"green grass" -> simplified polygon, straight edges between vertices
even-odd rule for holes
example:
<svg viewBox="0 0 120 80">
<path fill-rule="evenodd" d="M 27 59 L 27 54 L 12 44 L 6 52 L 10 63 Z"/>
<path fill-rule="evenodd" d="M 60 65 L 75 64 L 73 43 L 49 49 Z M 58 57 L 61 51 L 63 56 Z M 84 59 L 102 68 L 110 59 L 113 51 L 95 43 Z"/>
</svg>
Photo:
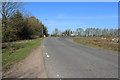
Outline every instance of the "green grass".
<svg viewBox="0 0 120 80">
<path fill-rule="evenodd" d="M 10 46 L 6 48 L 6 51 L 5 49 L 3 54 L 2 52 L 2 57 L 3 71 L 5 72 L 9 70 L 12 65 L 14 65 L 14 64 L 19 62 L 25 59 L 31 51 L 35 49 L 36 47 L 40 45 L 42 40 L 44 39 L 42 38 L 40 39 L 30 40 L 29 42 L 29 40 L 26 42 L 23 41 L 22 43 L 12 43 L 9 45 Z"/>
<path fill-rule="evenodd" d="M 0 73 L 2 70 L 2 54 L 0 54 Z"/>
</svg>

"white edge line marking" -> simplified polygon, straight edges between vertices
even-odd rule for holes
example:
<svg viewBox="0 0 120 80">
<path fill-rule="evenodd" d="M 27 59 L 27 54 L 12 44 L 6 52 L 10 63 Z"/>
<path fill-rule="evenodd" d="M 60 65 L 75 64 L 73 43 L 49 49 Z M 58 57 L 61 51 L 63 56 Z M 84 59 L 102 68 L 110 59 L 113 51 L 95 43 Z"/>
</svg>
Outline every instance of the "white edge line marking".
<svg viewBox="0 0 120 80">
<path fill-rule="evenodd" d="M 46 54 L 48 58 L 50 57 L 47 52 Z"/>
</svg>

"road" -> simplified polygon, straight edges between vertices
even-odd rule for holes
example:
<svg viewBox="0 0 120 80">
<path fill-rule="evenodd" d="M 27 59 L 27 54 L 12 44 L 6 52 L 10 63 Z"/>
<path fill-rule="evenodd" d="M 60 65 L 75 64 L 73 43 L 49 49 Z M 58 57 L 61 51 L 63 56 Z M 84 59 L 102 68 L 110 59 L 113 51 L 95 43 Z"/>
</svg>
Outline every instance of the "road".
<svg viewBox="0 0 120 80">
<path fill-rule="evenodd" d="M 51 37 L 49 38 L 44 39 L 43 44 L 43 52 L 47 74 L 49 78 L 117 78 L 118 76 L 118 55 L 116 54 L 105 51 L 98 49 L 86 46 L 72 42 L 69 38 Z"/>
</svg>

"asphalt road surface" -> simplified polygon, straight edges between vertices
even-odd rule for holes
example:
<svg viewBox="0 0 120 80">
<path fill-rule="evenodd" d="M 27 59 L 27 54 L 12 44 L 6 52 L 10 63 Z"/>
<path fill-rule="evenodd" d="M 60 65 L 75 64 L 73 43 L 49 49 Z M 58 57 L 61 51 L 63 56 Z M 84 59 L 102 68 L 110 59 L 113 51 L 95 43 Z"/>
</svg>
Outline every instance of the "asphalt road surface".
<svg viewBox="0 0 120 80">
<path fill-rule="evenodd" d="M 43 44 L 43 51 L 45 63 L 45 65 L 48 77 L 51 78 L 118 78 L 118 55 L 116 54 L 105 51 L 99 49 L 93 48 L 72 42 L 69 38 L 52 37 L 44 39 Z"/>
</svg>

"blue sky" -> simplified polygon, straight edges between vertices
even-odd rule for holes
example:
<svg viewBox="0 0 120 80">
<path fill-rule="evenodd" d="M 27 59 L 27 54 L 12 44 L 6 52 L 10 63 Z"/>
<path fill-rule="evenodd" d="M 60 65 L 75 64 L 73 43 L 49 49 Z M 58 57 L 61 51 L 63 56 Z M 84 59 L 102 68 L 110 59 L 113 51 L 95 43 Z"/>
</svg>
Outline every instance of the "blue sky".
<svg viewBox="0 0 120 80">
<path fill-rule="evenodd" d="M 48 28 L 49 33 L 51 33 L 53 32 L 55 28 L 57 28 L 61 31 L 63 31 L 67 29 L 76 30 L 76 28 L 82 28 L 84 29 L 93 27 L 98 28 L 118 28 L 118 3 L 116 2 L 29 2 L 24 6 L 26 10 L 27 11 L 31 13 L 31 15 L 36 17 L 37 18 L 45 24 Z"/>
</svg>

